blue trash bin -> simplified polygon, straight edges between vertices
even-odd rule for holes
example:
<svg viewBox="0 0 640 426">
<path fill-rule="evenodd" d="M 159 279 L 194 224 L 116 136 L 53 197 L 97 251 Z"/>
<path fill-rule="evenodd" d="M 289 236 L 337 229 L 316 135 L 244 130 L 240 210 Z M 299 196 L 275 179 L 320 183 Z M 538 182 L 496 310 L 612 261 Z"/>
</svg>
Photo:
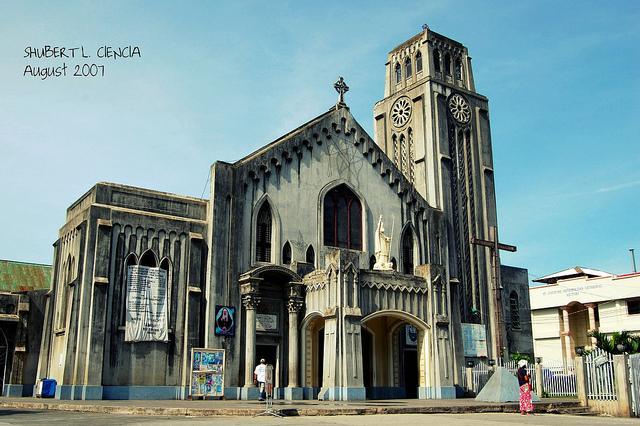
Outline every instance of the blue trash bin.
<svg viewBox="0 0 640 426">
<path fill-rule="evenodd" d="M 42 390 L 41 397 L 44 398 L 51 398 L 55 397 L 55 395 L 56 387 L 57 383 L 55 379 L 45 379 L 43 380 L 42 381 Z"/>
</svg>

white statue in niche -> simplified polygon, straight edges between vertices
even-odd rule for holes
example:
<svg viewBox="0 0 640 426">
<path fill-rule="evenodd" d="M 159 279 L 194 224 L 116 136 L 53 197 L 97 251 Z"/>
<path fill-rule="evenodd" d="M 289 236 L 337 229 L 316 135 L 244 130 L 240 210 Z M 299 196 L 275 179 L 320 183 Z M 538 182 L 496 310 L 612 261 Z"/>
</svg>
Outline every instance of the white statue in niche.
<svg viewBox="0 0 640 426">
<path fill-rule="evenodd" d="M 379 270 L 388 271 L 393 270 L 393 264 L 389 260 L 392 236 L 386 236 L 384 232 L 384 227 L 382 215 L 380 215 L 376 230 L 375 243 L 375 253 L 376 261 L 373 268 L 375 270 Z M 392 235 L 393 233 L 393 224 L 392 226 Z"/>
</svg>

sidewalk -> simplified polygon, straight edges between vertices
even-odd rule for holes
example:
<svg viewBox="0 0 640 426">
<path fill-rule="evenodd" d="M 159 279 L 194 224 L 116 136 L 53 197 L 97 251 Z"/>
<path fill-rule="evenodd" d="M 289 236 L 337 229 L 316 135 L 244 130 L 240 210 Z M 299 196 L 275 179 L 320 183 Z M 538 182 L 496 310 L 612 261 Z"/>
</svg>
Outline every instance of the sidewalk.
<svg viewBox="0 0 640 426">
<path fill-rule="evenodd" d="M 174 400 L 113 400 L 91 401 L 68 401 L 34 398 L 12 398 L 0 397 L 0 407 L 45 410 L 142 415 L 175 416 L 253 416 L 264 411 L 265 405 L 256 401 L 196 401 Z M 411 400 L 372 400 L 355 402 L 325 401 L 274 401 L 273 408 L 282 414 L 288 416 L 323 416 L 346 415 L 397 414 L 414 414 L 418 413 L 431 414 L 453 413 L 518 412 L 518 403 L 494 403 L 478 402 L 473 399 L 439 400 Z M 579 407 L 579 402 L 575 399 L 544 399 L 535 405 L 536 412 L 559 413 L 571 412 Z"/>
</svg>

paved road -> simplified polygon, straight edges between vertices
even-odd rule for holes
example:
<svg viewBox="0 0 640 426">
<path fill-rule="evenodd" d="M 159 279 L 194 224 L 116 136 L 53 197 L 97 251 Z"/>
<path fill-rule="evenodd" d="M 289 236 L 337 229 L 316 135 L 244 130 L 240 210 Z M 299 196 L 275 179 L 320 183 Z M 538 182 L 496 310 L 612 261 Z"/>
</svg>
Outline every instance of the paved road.
<svg viewBox="0 0 640 426">
<path fill-rule="evenodd" d="M 504 426 L 513 424 L 534 425 L 589 426 L 594 425 L 639 425 L 638 419 L 624 419 L 605 417 L 592 417 L 544 414 L 533 416 L 522 416 L 518 414 L 491 413 L 471 414 L 419 414 L 309 417 L 292 417 L 281 419 L 273 417 L 210 417 L 206 418 L 139 416 L 51 411 L 23 410 L 16 409 L 0 409 L 0 425 L 89 425 L 93 426 L 114 425 L 140 425 L 149 426 L 153 425 L 194 424 L 212 424 L 221 426 L 238 425 L 327 425 L 361 425 L 372 426 L 393 424 L 407 426 L 431 424 L 435 425 L 494 426 Z"/>
</svg>

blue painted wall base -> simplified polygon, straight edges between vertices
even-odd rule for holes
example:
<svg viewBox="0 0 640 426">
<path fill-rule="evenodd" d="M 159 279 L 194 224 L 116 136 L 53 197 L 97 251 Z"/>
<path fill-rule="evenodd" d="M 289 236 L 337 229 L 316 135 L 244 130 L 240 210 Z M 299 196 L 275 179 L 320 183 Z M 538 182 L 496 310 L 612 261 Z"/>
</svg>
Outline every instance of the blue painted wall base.
<svg viewBox="0 0 640 426">
<path fill-rule="evenodd" d="M 171 400 L 184 399 L 187 390 L 181 386 L 103 386 L 103 399 L 110 400 L 127 400 L 131 399 L 152 400 Z"/>
<path fill-rule="evenodd" d="M 302 400 L 304 395 L 303 388 L 299 387 L 287 387 L 285 388 L 284 389 L 284 400 Z"/>
<path fill-rule="evenodd" d="M 318 399 L 328 401 L 362 401 L 366 400 L 366 388 L 362 387 L 334 387 L 324 388 L 324 387 L 319 391 Z"/>
<path fill-rule="evenodd" d="M 257 400 L 259 399 L 259 395 L 260 393 L 258 388 L 254 386 L 250 387 L 242 387 L 241 390 L 241 399 L 244 400 Z"/>
<path fill-rule="evenodd" d="M 33 395 L 33 389 L 34 385 L 10 384 L 5 384 L 2 395 L 8 397 L 18 397 L 29 396 Z"/>
<path fill-rule="evenodd" d="M 303 399 L 306 400 L 315 400 L 317 399 L 320 388 L 318 387 L 304 387 L 303 390 Z"/>
<path fill-rule="evenodd" d="M 442 387 L 418 387 L 418 399 L 456 399 L 456 391 L 454 386 L 444 386 Z"/>
<path fill-rule="evenodd" d="M 224 395 L 225 399 L 230 400 L 240 400 L 241 398 L 241 387 L 225 387 L 224 391 Z"/>
<path fill-rule="evenodd" d="M 56 387 L 55 394 L 55 399 L 67 400 L 71 400 L 73 395 L 73 386 L 71 385 L 59 385 L 59 383 Z"/>
</svg>

